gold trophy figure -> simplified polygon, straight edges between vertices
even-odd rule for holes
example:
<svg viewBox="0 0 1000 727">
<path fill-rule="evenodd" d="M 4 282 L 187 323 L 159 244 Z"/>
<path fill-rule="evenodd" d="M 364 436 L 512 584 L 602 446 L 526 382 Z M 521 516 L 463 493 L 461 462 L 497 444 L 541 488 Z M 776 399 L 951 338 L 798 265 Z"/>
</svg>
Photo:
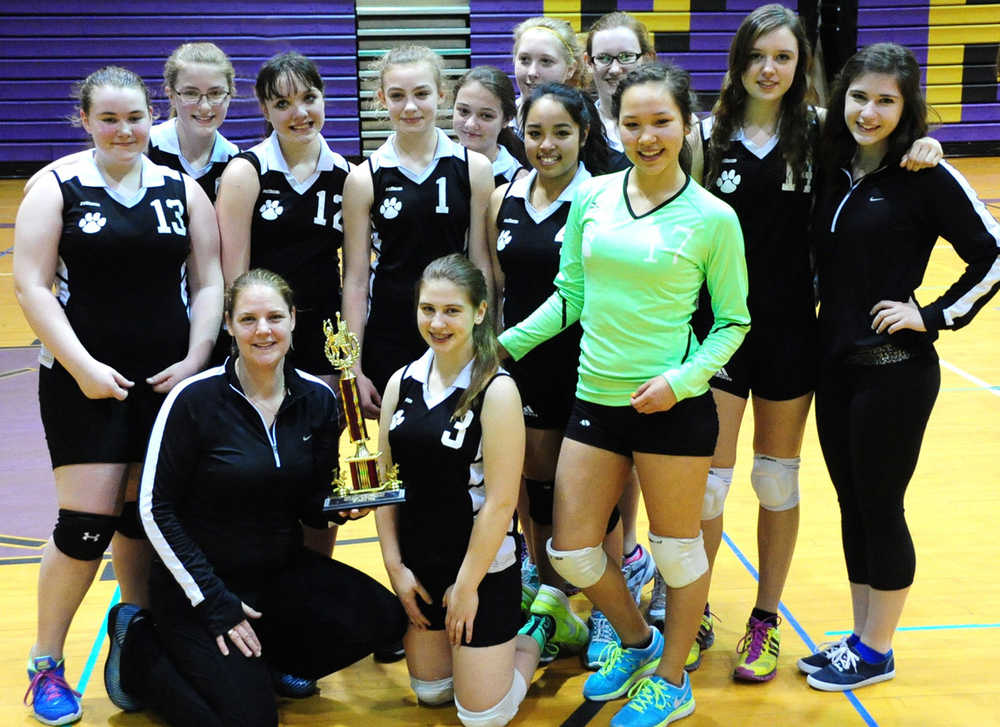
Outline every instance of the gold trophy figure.
<svg viewBox="0 0 1000 727">
<path fill-rule="evenodd" d="M 367 446 L 368 435 L 365 421 L 360 406 L 356 378 L 352 370 L 360 355 L 360 348 L 357 336 L 350 331 L 338 312 L 336 330 L 329 319 L 323 322 L 323 329 L 326 337 L 325 354 L 332 366 L 340 371 L 339 387 L 351 443 L 358 445 L 355 454 L 344 459 L 350 476 L 346 478 L 343 467 L 332 483 L 334 493 L 324 501 L 324 511 L 341 511 L 356 508 L 368 508 L 405 502 L 405 492 L 398 477 L 398 467 L 394 465 L 380 478 L 377 463 L 380 452 L 370 452 Z"/>
</svg>

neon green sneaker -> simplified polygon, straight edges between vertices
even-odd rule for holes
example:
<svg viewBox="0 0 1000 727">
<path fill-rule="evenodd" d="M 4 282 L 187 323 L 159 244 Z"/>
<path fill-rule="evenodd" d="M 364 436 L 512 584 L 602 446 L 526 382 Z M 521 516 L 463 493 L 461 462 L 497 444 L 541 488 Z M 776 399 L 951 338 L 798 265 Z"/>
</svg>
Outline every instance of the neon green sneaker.
<svg viewBox="0 0 1000 727">
<path fill-rule="evenodd" d="M 698 669 L 702 660 L 702 650 L 700 644 L 697 639 L 695 639 L 690 649 L 684 665 L 684 670 L 688 672 L 692 672 Z"/>
<path fill-rule="evenodd" d="M 539 588 L 538 592 L 530 607 L 530 613 L 542 616 L 550 616 L 555 621 L 556 627 L 555 633 L 551 640 L 567 651 L 578 653 L 586 647 L 589 639 L 589 631 L 586 623 L 575 614 L 570 606 L 568 597 L 561 590 L 543 583 Z"/>
<path fill-rule="evenodd" d="M 736 649 L 741 656 L 733 674 L 734 679 L 750 682 L 762 682 L 772 680 L 776 674 L 780 643 L 780 634 L 776 625 L 750 617 L 744 637 L 740 641 Z"/>
</svg>

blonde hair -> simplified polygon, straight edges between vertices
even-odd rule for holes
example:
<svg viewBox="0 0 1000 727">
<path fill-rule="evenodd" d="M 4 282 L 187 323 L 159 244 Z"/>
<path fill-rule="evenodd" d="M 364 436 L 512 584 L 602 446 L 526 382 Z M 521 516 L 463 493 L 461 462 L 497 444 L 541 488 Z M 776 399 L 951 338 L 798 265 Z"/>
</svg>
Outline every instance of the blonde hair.
<svg viewBox="0 0 1000 727">
<path fill-rule="evenodd" d="M 175 86 L 183 64 L 191 64 L 198 63 L 217 67 L 225 75 L 227 88 L 231 97 L 235 97 L 236 91 L 234 82 L 235 72 L 231 61 L 225 52 L 212 42 L 193 42 L 182 44 L 175 49 L 165 62 L 163 71 L 164 91 L 169 95 Z M 176 116 L 176 112 L 171 104 L 170 117 Z"/>
<path fill-rule="evenodd" d="M 514 28 L 513 33 L 514 40 L 513 53 L 516 59 L 518 45 L 527 31 L 539 29 L 545 31 L 556 37 L 564 56 L 563 60 L 569 66 L 575 64 L 575 69 L 572 75 L 564 81 L 567 85 L 580 87 L 581 83 L 584 65 L 582 61 L 582 53 L 575 32 L 570 24 L 565 20 L 543 16 L 536 16 L 523 21 Z"/>
<path fill-rule="evenodd" d="M 437 90 L 443 94 L 447 90 L 443 82 L 443 62 L 440 56 L 428 47 L 417 45 L 401 45 L 391 49 L 371 65 L 371 70 L 376 72 L 378 80 L 376 91 L 384 88 L 384 77 L 389 68 L 394 66 L 424 63 L 428 65 L 432 72 Z M 383 110 L 384 106 L 379 99 L 378 93 L 374 93 L 371 100 L 372 108 L 376 110 Z"/>
</svg>

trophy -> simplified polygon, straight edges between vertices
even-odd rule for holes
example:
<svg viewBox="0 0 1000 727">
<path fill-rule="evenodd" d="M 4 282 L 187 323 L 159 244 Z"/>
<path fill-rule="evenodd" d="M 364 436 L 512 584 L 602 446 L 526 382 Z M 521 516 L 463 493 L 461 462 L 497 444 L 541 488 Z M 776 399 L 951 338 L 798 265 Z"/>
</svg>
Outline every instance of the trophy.
<svg viewBox="0 0 1000 727">
<path fill-rule="evenodd" d="M 326 512 L 375 507 L 405 502 L 405 492 L 398 477 L 398 466 L 394 465 L 380 477 L 377 462 L 380 452 L 370 452 L 367 447 L 368 433 L 360 405 L 356 377 L 351 369 L 359 358 L 360 350 L 357 336 L 350 331 L 338 312 L 336 330 L 329 319 L 323 322 L 323 329 L 326 337 L 325 354 L 333 367 L 341 371 L 339 387 L 351 442 L 357 446 L 354 455 L 345 459 L 347 467 L 341 469 L 332 483 L 334 493 L 325 499 L 323 508 Z M 345 468 L 349 475 L 345 477 Z"/>
</svg>

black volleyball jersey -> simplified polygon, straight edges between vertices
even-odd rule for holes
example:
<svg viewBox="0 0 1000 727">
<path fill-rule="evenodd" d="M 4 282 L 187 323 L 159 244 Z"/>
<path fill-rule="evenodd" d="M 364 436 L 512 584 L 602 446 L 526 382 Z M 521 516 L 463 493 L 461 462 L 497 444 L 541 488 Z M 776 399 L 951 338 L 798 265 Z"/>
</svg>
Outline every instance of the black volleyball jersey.
<svg viewBox="0 0 1000 727">
<path fill-rule="evenodd" d="M 401 166 L 391 137 L 368 158 L 373 184 L 373 201 L 371 209 L 372 242 L 375 258 L 372 268 L 370 309 L 367 330 L 409 331 L 413 328 L 414 286 L 428 263 L 443 255 L 467 252 L 471 193 L 467 150 L 438 129 L 434 161 L 419 175 Z"/>
<path fill-rule="evenodd" d="M 63 225 L 59 243 L 56 277 L 58 298 L 77 337 L 91 356 L 135 381 L 140 381 L 187 356 L 189 329 L 184 271 L 190 247 L 186 190 L 181 174 L 142 157 L 141 188 L 129 199 L 108 188 L 91 154 L 54 170 L 63 198 Z M 51 368 L 52 356 L 43 347 L 39 362 Z"/>
<path fill-rule="evenodd" d="M 433 396 L 426 388 L 434 353 L 429 349 L 422 357 L 407 366 L 400 381 L 398 402 L 390 422 L 388 437 L 393 460 L 406 489 L 406 502 L 400 506 L 397 522 L 402 556 L 408 566 L 420 570 L 431 568 L 457 573 L 468 547 L 474 521 L 485 500 L 487 485 L 484 481 L 481 415 L 483 395 L 477 397 L 472 407 L 458 420 L 452 418 L 459 399 L 470 382 L 472 362 L 467 365 L 448 389 Z M 515 563 L 514 525 L 513 520 L 487 572 L 494 573 Z"/>
<path fill-rule="evenodd" d="M 500 206 L 497 217 L 497 256 L 505 277 L 503 314 L 505 327 L 511 327 L 522 321 L 555 291 L 554 281 L 559 268 L 563 230 L 574 195 L 580 184 L 592 176 L 580 162 L 576 173 L 566 188 L 548 208 L 537 211 L 530 203 L 530 191 L 537 176 L 535 169 L 511 184 Z"/>
<path fill-rule="evenodd" d="M 221 176 L 230 159 L 239 154 L 239 149 L 217 131 L 208 163 L 203 167 L 196 169 L 182 156 L 176 128 L 176 118 L 172 118 L 154 126 L 150 130 L 148 156 L 153 162 L 187 174 L 199 183 L 211 201 L 215 201 Z"/>
<path fill-rule="evenodd" d="M 272 133 L 270 137 L 238 156 L 250 162 L 260 175 L 260 191 L 254 206 L 251 230 L 250 268 L 262 267 L 277 273 L 288 281 L 294 292 L 296 307 L 329 317 L 339 310 L 341 285 L 338 252 L 343 243 L 342 202 L 344 183 L 351 167 L 340 154 L 332 151 L 324 140 L 315 172 L 301 183 L 292 175 L 281 151 L 276 133 Z"/>
<path fill-rule="evenodd" d="M 721 161 L 719 177 L 710 185 L 709 191 L 730 205 L 737 213 L 743 233 L 749 280 L 748 304 L 751 314 L 762 313 L 766 314 L 811 313 L 815 309 L 811 271 L 809 226 L 813 195 L 815 150 L 818 137 L 818 124 L 814 114 L 807 137 L 810 148 L 801 188 L 797 190 L 792 170 L 783 157 L 780 140 L 776 136 L 759 148 L 743 136 L 742 129 L 736 132 Z M 701 124 L 706 170 L 710 164 L 708 142 L 715 117 L 707 117 Z"/>
</svg>

